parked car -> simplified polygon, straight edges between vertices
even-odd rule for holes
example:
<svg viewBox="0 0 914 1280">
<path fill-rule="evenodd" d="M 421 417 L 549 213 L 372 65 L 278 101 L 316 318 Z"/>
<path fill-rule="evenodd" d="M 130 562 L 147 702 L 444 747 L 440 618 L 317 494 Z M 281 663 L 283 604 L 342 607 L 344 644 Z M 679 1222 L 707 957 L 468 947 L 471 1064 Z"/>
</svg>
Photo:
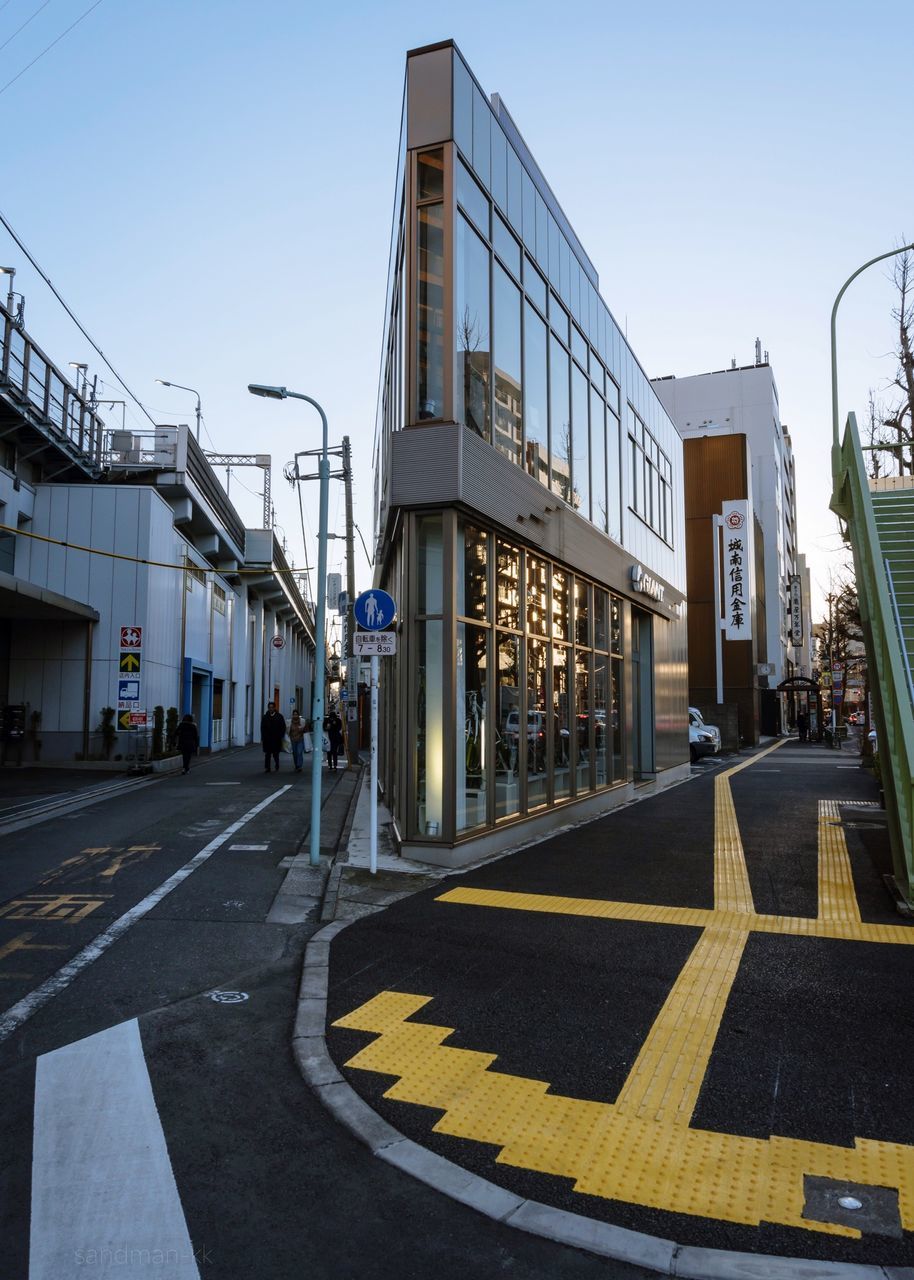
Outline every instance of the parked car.
<svg viewBox="0 0 914 1280">
<path fill-rule="evenodd" d="M 717 754 L 721 749 L 721 737 L 719 729 L 715 726 L 706 724 L 697 708 L 689 707 L 689 742 L 690 758 L 693 763 L 703 756 Z"/>
</svg>

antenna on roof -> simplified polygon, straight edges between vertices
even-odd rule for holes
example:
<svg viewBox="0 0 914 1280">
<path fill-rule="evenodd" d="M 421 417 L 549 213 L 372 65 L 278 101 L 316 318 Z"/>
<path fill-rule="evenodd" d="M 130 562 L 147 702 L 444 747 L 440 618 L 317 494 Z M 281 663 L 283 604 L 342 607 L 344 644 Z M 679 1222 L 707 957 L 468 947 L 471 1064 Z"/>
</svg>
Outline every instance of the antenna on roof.
<svg viewBox="0 0 914 1280">
<path fill-rule="evenodd" d="M 731 367 L 730 365 L 731 370 L 736 370 L 737 366 L 737 362 L 735 357 L 732 357 L 731 360 Z"/>
<path fill-rule="evenodd" d="M 757 337 L 755 341 L 755 359 L 756 367 L 762 363 L 761 356 L 761 345 L 760 338 Z"/>
</svg>

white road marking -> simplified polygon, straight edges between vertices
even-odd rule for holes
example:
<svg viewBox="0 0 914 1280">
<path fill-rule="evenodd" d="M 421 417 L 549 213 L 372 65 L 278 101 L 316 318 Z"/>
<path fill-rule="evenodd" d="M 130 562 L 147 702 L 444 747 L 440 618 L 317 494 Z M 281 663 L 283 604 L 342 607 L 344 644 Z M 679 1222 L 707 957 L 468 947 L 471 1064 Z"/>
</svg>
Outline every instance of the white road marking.
<svg viewBox="0 0 914 1280">
<path fill-rule="evenodd" d="M 229 846 L 229 851 L 265 851 L 269 849 L 269 844 L 234 844 Z"/>
<path fill-rule="evenodd" d="M 205 784 L 206 786 L 213 787 L 238 786 L 241 785 L 240 781 L 222 781 L 218 782 L 210 782 Z"/>
<path fill-rule="evenodd" d="M 84 1280 L 87 1275 L 113 1275 L 132 1278 L 167 1277 L 171 1280 L 200 1280 L 198 1271 L 146 1065 L 137 1020 L 131 1020 L 39 1057 L 36 1063 L 29 1280 Z"/>
<path fill-rule="evenodd" d="M 39 1009 L 62 991 L 89 965 L 96 960 L 138 921 L 150 911 L 169 893 L 178 886 L 239 830 L 270 804 L 291 788 L 291 784 L 286 784 L 259 803 L 212 840 L 188 862 L 110 926 L 46 981 L 9 1009 L 0 1019 L 0 1043 L 7 1038 Z"/>
<path fill-rule="evenodd" d="M 132 792 L 162 782 L 164 775 L 139 781 L 129 779 L 95 788 L 87 793 L 72 795 L 65 794 L 59 799 L 46 802 L 36 812 L 7 821 L 0 821 L 0 834 L 10 834 L 17 831 L 49 820 L 56 817 L 70 815 L 73 811 L 97 804 L 104 800 L 113 798 L 128 791 Z"/>
</svg>

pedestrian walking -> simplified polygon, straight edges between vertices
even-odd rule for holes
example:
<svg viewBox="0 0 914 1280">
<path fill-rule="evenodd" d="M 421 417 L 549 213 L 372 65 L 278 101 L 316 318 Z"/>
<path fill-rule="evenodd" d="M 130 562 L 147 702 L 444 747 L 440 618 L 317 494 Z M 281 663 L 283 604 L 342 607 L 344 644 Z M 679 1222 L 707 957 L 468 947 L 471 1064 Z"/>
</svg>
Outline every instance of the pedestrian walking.
<svg viewBox="0 0 914 1280">
<path fill-rule="evenodd" d="M 279 771 L 279 754 L 287 731 L 285 719 L 277 710 L 273 702 L 269 702 L 266 711 L 261 721 L 261 742 L 264 755 L 264 769 L 269 773 L 271 757 L 275 766 L 275 771 Z"/>
<path fill-rule="evenodd" d="M 337 770 L 339 753 L 343 746 L 343 729 L 342 722 L 335 711 L 331 711 L 328 716 L 324 719 L 323 728 L 327 738 L 327 759 L 329 768 L 333 771 Z"/>
<path fill-rule="evenodd" d="M 182 771 L 185 775 L 189 773 L 191 757 L 199 751 L 199 732 L 191 714 L 186 714 L 178 726 L 176 733 L 176 744 L 182 755 L 183 767 Z"/>
<path fill-rule="evenodd" d="M 292 714 L 288 732 L 291 745 L 294 766 L 296 772 L 302 771 L 305 745 L 306 725 L 296 709 Z"/>
<path fill-rule="evenodd" d="M 808 739 L 809 719 L 806 713 L 801 711 L 796 718 L 796 722 L 799 734 L 799 741 L 804 744 Z"/>
</svg>

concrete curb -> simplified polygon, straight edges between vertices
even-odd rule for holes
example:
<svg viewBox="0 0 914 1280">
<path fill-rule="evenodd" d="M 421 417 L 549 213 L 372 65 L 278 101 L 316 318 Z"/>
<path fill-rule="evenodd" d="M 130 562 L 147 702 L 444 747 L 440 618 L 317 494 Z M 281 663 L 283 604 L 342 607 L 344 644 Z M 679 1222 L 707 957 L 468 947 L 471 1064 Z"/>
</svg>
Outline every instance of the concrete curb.
<svg viewBox="0 0 914 1280">
<path fill-rule="evenodd" d="M 685 1246 L 519 1197 L 410 1140 L 377 1114 L 347 1083 L 329 1054 L 325 1038 L 326 1012 L 331 940 L 353 921 L 341 920 L 322 927 L 307 943 L 293 1031 L 292 1050 L 302 1076 L 332 1115 L 375 1155 L 437 1191 L 495 1220 L 564 1245 L 686 1280 L 914 1280 L 914 1268 L 822 1261 Z"/>
</svg>

